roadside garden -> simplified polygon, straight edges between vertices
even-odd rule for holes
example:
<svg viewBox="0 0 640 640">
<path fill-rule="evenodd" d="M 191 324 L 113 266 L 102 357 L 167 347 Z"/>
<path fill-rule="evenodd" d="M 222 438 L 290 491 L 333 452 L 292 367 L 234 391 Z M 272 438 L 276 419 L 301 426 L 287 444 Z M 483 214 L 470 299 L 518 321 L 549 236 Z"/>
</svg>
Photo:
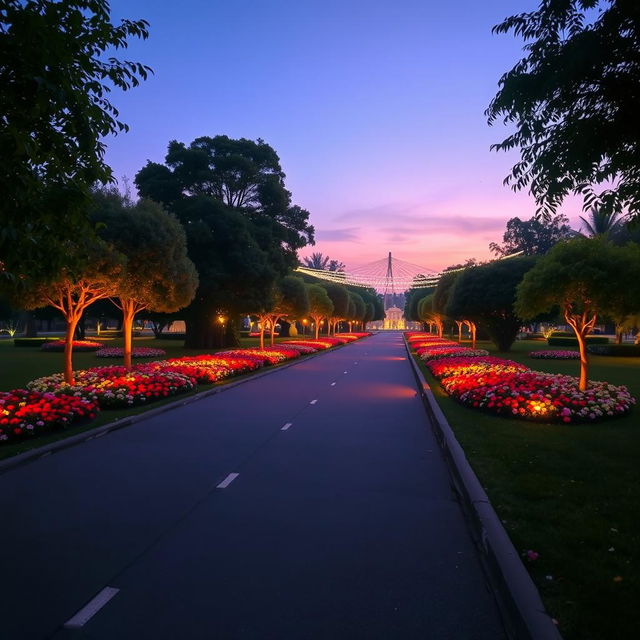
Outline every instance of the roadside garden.
<svg viewBox="0 0 640 640">
<path fill-rule="evenodd" d="M 640 621 L 636 603 L 640 597 L 640 583 L 634 568 L 640 549 L 640 538 L 637 525 L 637 506 L 640 500 L 640 475 L 637 462 L 640 455 L 640 412 L 637 408 L 603 420 L 575 422 L 532 420 L 495 414 L 464 405 L 453 395 L 448 395 L 425 361 L 416 355 L 417 360 L 440 405 L 516 547 L 521 553 L 551 615 L 558 621 L 559 629 L 566 639 L 594 640 L 602 638 L 633 637 Z M 576 376 L 579 370 L 579 359 L 541 359 L 531 355 L 550 349 L 545 342 L 517 341 L 513 346 L 507 361 L 490 342 L 483 342 L 476 345 L 513 372 L 523 371 L 523 367 L 555 376 Z M 640 398 L 640 358 L 593 355 L 590 359 L 590 379 L 606 382 L 617 387 L 626 386 L 631 396 Z"/>
</svg>

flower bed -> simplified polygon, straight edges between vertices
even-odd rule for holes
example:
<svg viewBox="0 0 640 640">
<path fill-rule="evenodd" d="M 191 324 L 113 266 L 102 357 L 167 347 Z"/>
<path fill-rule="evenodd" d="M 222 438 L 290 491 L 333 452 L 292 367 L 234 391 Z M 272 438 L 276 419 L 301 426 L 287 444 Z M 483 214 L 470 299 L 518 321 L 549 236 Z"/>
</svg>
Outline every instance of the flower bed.
<svg viewBox="0 0 640 640">
<path fill-rule="evenodd" d="M 577 377 L 544 373 L 531 370 L 523 364 L 497 357 L 477 354 L 472 349 L 461 349 L 462 354 L 451 354 L 454 348 L 436 343 L 415 349 L 447 393 L 463 405 L 495 414 L 535 421 L 573 423 L 590 422 L 627 414 L 636 401 L 624 386 L 616 386 L 603 382 L 591 381 L 585 391 L 579 391 Z M 566 358 L 570 356 L 561 355 L 552 357 Z"/>
<path fill-rule="evenodd" d="M 132 358 L 139 358 L 162 357 L 166 355 L 165 351 L 157 348 L 139 347 L 132 347 Z M 96 352 L 95 356 L 102 358 L 120 358 L 124 357 L 124 349 L 120 347 L 103 347 Z"/>
<path fill-rule="evenodd" d="M 73 340 L 72 347 L 73 351 L 84 352 L 96 351 L 104 346 L 102 343 L 90 341 L 77 341 Z M 65 350 L 66 341 L 62 340 L 45 342 L 41 347 L 41 351 L 52 352 L 61 352 Z"/>
<path fill-rule="evenodd" d="M 74 372 L 75 382 L 73 386 L 67 385 L 62 374 L 56 374 L 34 380 L 27 385 L 30 390 L 55 393 L 57 395 L 72 395 L 96 401 L 102 409 L 126 407 L 150 402 L 195 389 L 196 382 L 193 378 L 170 371 L 159 372 L 141 368 L 145 365 L 138 365 L 131 371 L 127 371 L 125 367 L 100 367 Z"/>
<path fill-rule="evenodd" d="M 99 410 L 97 403 L 84 398 L 67 395 L 57 395 L 21 389 L 0 393 L 0 442 L 5 443 L 39 435 L 48 431 L 65 428 L 72 424 L 76 424 L 95 418 Z"/>
<path fill-rule="evenodd" d="M 529 353 L 529 356 L 536 359 L 579 359 L 581 354 L 577 351 L 565 350 L 542 350 L 540 351 L 533 351 Z"/>
<path fill-rule="evenodd" d="M 150 363 L 144 368 L 159 371 L 170 371 L 193 378 L 200 384 L 212 384 L 228 377 L 245 373 L 259 368 L 263 363 L 254 359 L 243 358 L 221 357 L 216 353 L 215 355 L 207 355 L 191 356 Z"/>
<path fill-rule="evenodd" d="M 468 357 L 472 358 L 479 357 L 488 356 L 489 352 L 482 349 L 473 349 L 467 348 L 453 347 L 451 348 L 447 348 L 436 351 L 423 351 L 418 355 L 425 361 L 430 361 L 447 358 L 462 357 Z"/>
</svg>

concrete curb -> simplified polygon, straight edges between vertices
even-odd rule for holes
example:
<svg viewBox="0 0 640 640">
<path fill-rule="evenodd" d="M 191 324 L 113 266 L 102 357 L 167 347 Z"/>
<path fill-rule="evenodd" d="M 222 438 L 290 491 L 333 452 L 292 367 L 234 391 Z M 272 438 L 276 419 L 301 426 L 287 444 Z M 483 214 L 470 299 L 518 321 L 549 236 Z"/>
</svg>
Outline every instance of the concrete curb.
<svg viewBox="0 0 640 640">
<path fill-rule="evenodd" d="M 123 418 L 107 424 L 30 450 L 0 461 L 0 475 L 18 467 L 90 440 L 101 437 L 109 433 L 132 425 L 149 418 L 187 405 L 200 400 L 225 391 L 252 380 L 275 373 L 322 355 L 348 346 L 367 337 L 305 356 L 275 367 L 270 367 L 256 373 L 249 373 L 240 379 L 231 381 L 222 385 L 164 405 L 159 407 L 150 409 L 139 414 Z"/>
<path fill-rule="evenodd" d="M 405 337 L 405 345 L 426 411 L 439 444 L 444 454 L 454 486 L 469 520 L 487 574 L 495 593 L 508 637 L 517 640 L 563 640 L 545 609 L 537 589 L 527 571 L 464 453 L 413 356 Z"/>
</svg>

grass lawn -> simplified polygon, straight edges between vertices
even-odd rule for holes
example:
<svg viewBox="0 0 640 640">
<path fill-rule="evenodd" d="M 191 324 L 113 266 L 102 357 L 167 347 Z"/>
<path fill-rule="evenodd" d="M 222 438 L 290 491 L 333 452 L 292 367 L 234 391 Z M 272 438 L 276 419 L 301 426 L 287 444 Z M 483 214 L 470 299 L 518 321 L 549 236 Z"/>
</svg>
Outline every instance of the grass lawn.
<svg viewBox="0 0 640 640">
<path fill-rule="evenodd" d="M 626 417 L 589 425 L 546 425 L 492 416 L 466 408 L 449 398 L 426 368 L 420 365 L 441 407 L 517 549 L 523 552 L 532 549 L 541 555 L 533 564 L 525 561 L 550 613 L 559 623 L 559 629 L 566 640 L 614 640 L 636 637 L 640 628 L 640 584 L 637 565 L 640 553 L 640 404 Z M 625 385 L 640 402 L 640 358 L 620 358 L 592 356 L 590 378 Z M 517 360 L 536 370 L 573 375 L 578 373 L 578 361 L 534 360 L 527 355 L 530 351 L 550 348 L 543 342 L 523 341 L 514 344 L 511 354 L 494 354 Z M 496 351 L 491 343 L 481 343 L 478 347 Z"/>
<path fill-rule="evenodd" d="M 12 339 L 0 339 L 0 391 L 22 388 L 33 379 L 63 371 L 63 353 L 50 353 L 42 352 L 39 347 L 14 347 Z M 96 419 L 88 423 L 16 443 L 0 446 L 0 460 L 39 447 L 129 416 L 135 415 L 171 402 L 178 401 L 195 394 L 253 374 L 249 372 L 243 376 L 236 376 L 212 385 L 199 384 L 196 390 L 144 405 L 123 409 L 102 410 Z M 167 353 L 166 358 L 172 358 L 188 355 L 211 352 L 211 350 L 201 350 L 185 349 L 179 340 L 159 340 L 152 337 L 134 338 L 134 346 L 143 346 L 163 349 Z M 123 363 L 119 358 L 97 358 L 94 352 L 79 352 L 74 354 L 74 366 L 76 370 L 99 366 L 117 365 Z M 259 338 L 242 338 L 241 347 L 258 347 Z M 107 346 L 122 347 L 123 343 L 122 338 L 99 340 Z M 152 361 L 159 358 L 134 359 L 134 363 Z M 87 336 L 88 341 L 96 339 L 92 336 Z"/>
</svg>

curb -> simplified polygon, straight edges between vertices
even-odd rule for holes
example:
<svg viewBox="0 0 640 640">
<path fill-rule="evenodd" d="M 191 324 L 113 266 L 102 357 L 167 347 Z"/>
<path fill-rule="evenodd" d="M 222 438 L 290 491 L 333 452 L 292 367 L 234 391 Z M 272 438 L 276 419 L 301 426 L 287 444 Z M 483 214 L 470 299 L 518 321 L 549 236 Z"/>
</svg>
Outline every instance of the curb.
<svg viewBox="0 0 640 640">
<path fill-rule="evenodd" d="M 500 611 L 508 638 L 516 640 L 563 640 L 545 609 L 537 589 L 526 569 L 465 455 L 437 401 L 415 360 L 404 335 L 406 349 L 427 415 L 448 467 L 455 491 L 459 495 L 462 506 L 467 516 Z"/>
<path fill-rule="evenodd" d="M 177 400 L 132 416 L 123 418 L 107 424 L 30 450 L 0 461 L 0 475 L 13 469 L 79 444 L 101 437 L 109 433 L 132 425 L 144 420 L 181 407 L 228 390 L 237 386 L 264 376 L 269 375 L 333 351 L 349 346 L 358 340 L 340 345 L 295 359 L 289 362 L 254 373 L 245 374 L 243 378 L 229 382 L 217 387 L 200 392 L 186 398 Z"/>
</svg>

